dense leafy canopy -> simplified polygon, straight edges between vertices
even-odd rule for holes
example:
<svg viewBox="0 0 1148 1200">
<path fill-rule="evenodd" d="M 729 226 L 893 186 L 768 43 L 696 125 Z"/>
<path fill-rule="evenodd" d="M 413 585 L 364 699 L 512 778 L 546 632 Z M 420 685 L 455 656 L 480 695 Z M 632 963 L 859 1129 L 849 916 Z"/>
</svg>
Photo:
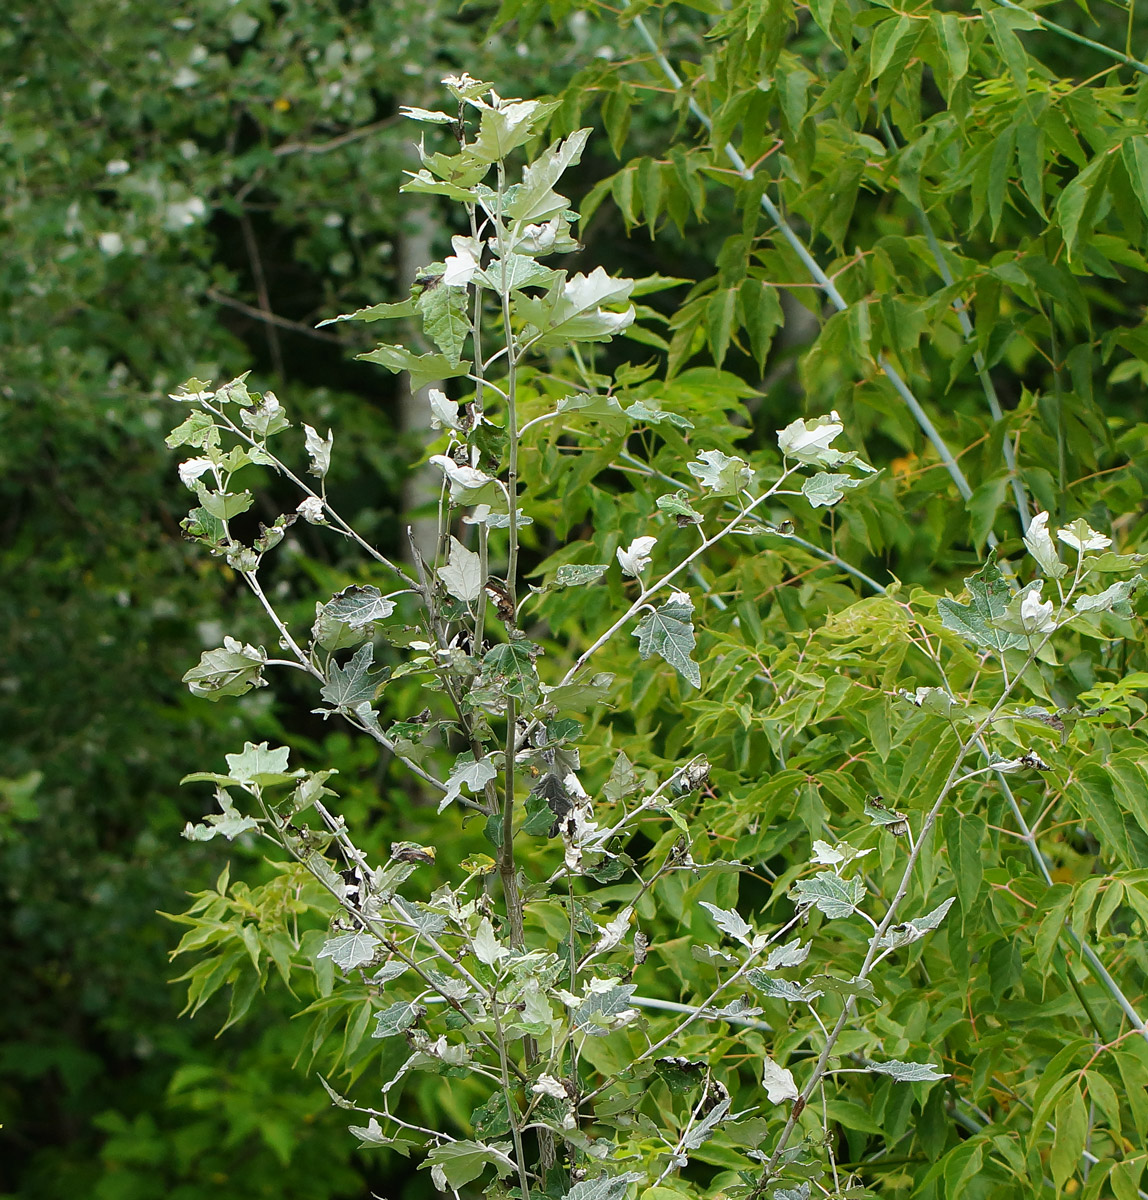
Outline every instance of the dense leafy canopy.
<svg viewBox="0 0 1148 1200">
<path fill-rule="evenodd" d="M 53 717 L 20 734 L 0 834 L 16 875 L 25 995 L 45 994 L 26 960 L 41 928 L 57 972 L 91 963 L 73 895 L 101 888 L 125 923 L 165 893 L 147 872 L 200 879 L 186 925 L 188 1005 L 226 1025 L 307 1006 L 306 1036 L 276 1024 L 237 1067 L 156 1016 L 185 1059 L 167 1095 L 199 1116 L 158 1123 L 89 1089 L 92 1039 L 71 1062 L 17 1050 L 4 1060 L 10 1078 L 42 1079 L 50 1064 L 104 1114 L 102 1196 L 149 1195 L 146 1162 L 175 1163 L 166 1189 L 206 1187 L 199 1154 L 257 1193 L 289 1161 L 292 1195 L 354 1194 L 345 1133 L 308 1148 L 305 1117 L 327 1101 L 288 1061 L 320 1070 L 374 1164 L 426 1166 L 418 1185 L 538 1187 L 521 1125 L 533 1116 L 559 1150 L 549 1189 L 571 1200 L 757 1195 L 1135 1196 L 1145 1159 L 1148 765 L 1139 728 L 1148 676 L 1138 582 L 1145 540 L 1148 67 L 1129 60 L 1139 21 L 987 1 L 973 12 L 847 3 L 632 4 L 606 26 L 571 5 L 504 0 L 493 62 L 480 61 L 476 25 L 419 23 L 399 5 L 354 16 L 220 7 L 203 29 L 162 29 L 117 10 L 114 44 L 52 29 L 52 44 L 134 62 L 119 86 L 47 63 L 28 16 L 5 36 L 27 63 L 1 151 L 18 163 L 4 202 L 21 251 L 8 270 L 13 495 L 67 495 L 88 532 L 30 517 L 6 555 L 57 544 L 85 591 L 29 574 L 12 589 L 13 609 L 48 605 L 67 637 L 23 635 L 33 708 Z M 175 423 L 194 509 L 185 529 L 221 561 L 136 527 L 140 505 L 157 510 L 155 396 L 188 372 L 222 381 L 249 365 L 200 302 L 224 295 L 268 316 L 266 266 L 282 232 L 310 283 L 289 321 L 346 313 L 401 324 L 326 326 L 415 389 L 437 383 L 426 415 L 447 518 L 419 573 L 381 510 L 396 503 L 401 457 L 378 419 L 345 395 L 363 376 L 292 363 L 270 322 L 261 371 L 226 393 L 196 382 Z M 406 202 L 437 228 L 422 274 L 398 272 L 375 250 L 399 224 L 397 159 L 366 154 L 382 94 L 426 124 Z M 234 838 L 249 881 L 201 890 L 208 848 L 173 854 L 174 776 L 200 766 L 215 774 L 218 811 L 188 830 L 194 842 Z M 235 620 L 213 565 L 256 583 L 302 647 L 298 663 L 253 603 Z M 398 44 L 416 29 L 449 60 L 427 76 L 354 48 Z M 63 180 L 68 122 L 91 122 L 100 107 L 86 192 Z M 24 1150 L 23 1194 L 65 1194 L 67 1156 Z M 140 1005 L 85 1000 L 100 1029 L 138 1027 Z M 466 68 L 518 102 L 457 82 L 444 114 L 434 76 Z M 37 130 L 57 85 L 70 97 L 58 143 Z M 253 825 L 290 852 L 275 868 L 254 866 Z M 82 753 L 50 767 L 44 737 L 64 730 Z M 112 796 L 114 819 L 77 803 L 78 782 Z M 49 426 L 61 449 L 43 471 L 29 449 Z M 75 720 L 75 678 L 92 686 L 94 720 Z M 491 1038 L 526 1078 L 500 1085 Z M 106 691 L 144 756 L 125 757 Z M 356 566 L 342 518 L 376 551 Z M 459 104 L 470 108 L 464 154 L 451 132 Z M 494 255 L 457 204 L 485 215 Z M 110 987 L 128 968 L 114 955 L 98 966 Z M 113 881 L 134 839 L 130 889 Z M 429 983 L 418 955 L 445 946 Z M 339 392 L 288 390 L 281 374 Z M 181 671 L 200 700 L 175 699 Z M 236 1166 L 254 1141 L 265 1160 Z"/>
</svg>

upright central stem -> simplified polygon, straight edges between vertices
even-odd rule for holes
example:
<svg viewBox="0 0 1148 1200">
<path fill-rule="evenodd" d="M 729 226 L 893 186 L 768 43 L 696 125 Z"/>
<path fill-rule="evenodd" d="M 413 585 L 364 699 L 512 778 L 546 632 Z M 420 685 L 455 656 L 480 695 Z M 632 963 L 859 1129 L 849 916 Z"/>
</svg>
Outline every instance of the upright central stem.
<svg viewBox="0 0 1148 1200">
<path fill-rule="evenodd" d="M 475 424 L 482 420 L 485 404 L 485 385 L 482 346 L 482 308 L 483 292 L 481 287 L 474 287 L 472 331 L 475 384 L 474 401 Z M 473 652 L 479 660 L 483 654 L 487 600 L 483 593 L 478 599 L 474 630 Z M 489 574 L 489 530 L 485 523 L 480 523 L 477 528 L 480 563 L 480 574 L 484 587 Z M 479 229 L 476 206 L 472 204 L 468 206 L 472 237 L 479 244 Z"/>
<path fill-rule="evenodd" d="M 510 248 L 507 244 L 502 214 L 502 197 L 504 192 L 505 176 L 504 165 L 500 162 L 498 168 L 497 232 L 501 275 L 500 288 L 505 340 L 507 349 L 507 410 L 508 465 L 507 486 L 509 509 L 508 533 L 509 537 L 507 584 L 512 610 L 517 608 L 516 582 L 518 549 L 517 506 L 518 452 L 518 432 L 516 402 L 517 349 L 511 326 L 510 298 L 506 267 L 506 258 Z"/>
<path fill-rule="evenodd" d="M 509 547 L 506 584 L 512 613 L 516 608 L 516 583 L 518 548 L 517 509 L 518 439 L 516 401 L 516 348 L 512 328 L 506 259 L 510 249 L 507 241 L 502 208 L 505 185 L 505 169 L 501 160 L 498 165 L 498 181 L 495 222 L 500 272 L 500 294 L 507 358 L 507 405 L 508 473 L 507 478 Z M 524 944 L 523 912 L 517 884 L 513 839 L 514 797 L 517 710 L 514 697 L 508 697 L 502 818 L 502 842 L 499 861 L 511 946 L 521 949 Z"/>
</svg>

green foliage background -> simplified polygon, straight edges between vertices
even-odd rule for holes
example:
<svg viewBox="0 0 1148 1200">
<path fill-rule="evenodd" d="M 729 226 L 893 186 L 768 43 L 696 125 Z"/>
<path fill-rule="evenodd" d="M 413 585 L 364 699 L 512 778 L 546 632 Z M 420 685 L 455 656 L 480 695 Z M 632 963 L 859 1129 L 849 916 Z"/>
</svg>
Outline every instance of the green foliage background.
<svg viewBox="0 0 1148 1200">
<path fill-rule="evenodd" d="M 354 740 L 300 714 L 312 706 L 285 686 L 216 708 L 187 697 L 178 676 L 221 631 L 261 641 L 259 614 L 226 573 L 181 542 L 163 396 L 190 372 L 217 380 L 249 368 L 301 418 L 338 432 L 332 493 L 363 534 L 394 552 L 402 473 L 423 447 L 399 436 L 399 399 L 388 377 L 349 358 L 368 342 L 319 340 L 297 327 L 402 293 L 401 247 L 418 232 L 396 193 L 411 134 L 393 119 L 400 103 L 428 103 L 442 74 L 464 68 L 515 95 L 560 95 L 553 132 L 597 125 L 579 182 L 589 223 L 581 263 L 689 280 L 648 300 L 664 344 L 630 347 L 676 381 L 665 394 L 728 452 L 758 452 L 794 414 L 836 408 L 883 477 L 834 513 L 795 511 L 798 535 L 879 580 L 957 592 L 993 534 L 1015 558 L 1021 544 L 1003 443 L 1015 438 L 1024 492 L 1057 521 L 1083 516 L 1132 551 L 1145 546 L 1145 226 L 1148 198 L 1144 76 L 988 0 L 982 10 L 769 0 L 582 11 L 573 6 L 203 2 L 168 11 L 135 0 L 63 1 L 0 14 L 3 263 L 0 267 L 0 606 L 7 635 L 1 683 L 0 873 L 4 882 L 0 1194 L 15 1197 L 357 1196 L 401 1164 L 359 1159 L 310 1078 L 290 1067 L 316 1045 L 284 989 L 271 982 L 246 1021 L 217 1037 L 226 1002 L 182 1022 L 165 955 L 175 938 L 154 910 L 177 912 L 223 868 L 221 852 L 177 839 L 199 805 L 176 788 L 180 775 L 264 736 L 341 771 L 349 807 L 377 838 L 435 839 L 425 809 Z M 879 601 L 834 623 L 867 589 L 816 553 L 771 543 L 771 553 L 714 565 L 710 575 L 742 625 L 719 640 L 724 674 L 686 708 L 658 665 L 621 655 L 616 739 L 641 739 L 664 762 L 705 750 L 739 799 L 692 815 L 746 857 L 786 873 L 786 848 L 848 814 L 882 781 L 874 760 L 842 774 L 840 762 L 894 744 L 893 795 L 927 765 L 910 754 L 911 723 L 857 694 L 884 684 L 852 657 L 852 638 L 898 646 L 896 617 Z M 1051 1061 L 1064 1038 L 1039 1029 L 1050 1013 L 1078 1022 L 1077 986 L 1109 1038 L 1122 1029 L 1095 986 L 1045 980 L 1059 917 L 1106 935 L 1129 993 L 1139 1001 L 1144 973 L 1142 690 L 1134 684 L 1090 696 L 1125 713 L 1129 728 L 1089 735 L 1082 785 L 1051 797 L 1066 810 L 1049 840 L 1058 887 L 1046 890 L 999 839 L 982 877 L 961 882 L 963 908 L 993 896 L 973 959 L 951 932 L 937 969 L 959 980 L 977 1019 L 1028 1022 L 1032 1062 Z M 557 488 L 572 460 L 540 444 L 555 491 L 536 510 L 559 536 L 583 520 L 628 539 L 643 531 L 650 502 L 616 485 Z M 1084 644 L 1052 698 L 1064 708 L 1145 665 L 1139 617 Z M 306 529 L 274 580 L 298 616 L 349 579 L 338 551 Z M 847 308 L 833 317 L 759 207 L 767 181 L 840 290 Z M 953 1196 L 980 1170 L 938 1102 L 912 1115 Z M 895 362 L 955 451 L 973 492 L 964 503 L 875 358 Z M 918 212 L 927 210 L 1007 414 L 994 423 Z M 1136 14 L 1055 4 L 1044 12 L 1114 48 L 1148 42 Z M 652 61 L 631 19 L 641 12 L 714 127 L 708 138 Z M 588 614 L 558 598 L 548 611 L 554 640 L 578 645 Z M 428 1120 L 468 1121 L 466 1102 L 428 1085 L 417 1096 Z M 929 1035 L 969 1045 L 963 1014 L 938 998 Z M 1002 818 L 991 801 L 945 837 L 981 841 Z M 1143 1091 L 1143 1061 L 1126 1042 L 1114 1086 Z M 985 1086 L 1005 1040 L 983 1036 L 971 1069 Z M 858 1157 L 866 1150 L 864 1115 L 842 1109 L 841 1124 Z M 723 153 L 728 139 L 759 172 L 739 182 Z M 232 872 L 258 884 L 267 870 L 240 849 Z M 664 969 L 692 987 L 697 966 L 667 954 Z M 1127 1114 L 1130 1146 L 1145 1135 L 1141 1110 Z M 452 230 L 430 209 L 437 255 Z M 777 691 L 755 694 L 750 682 L 765 666 Z M 842 662 L 857 668 L 849 694 L 838 681 Z M 535 561 L 551 550 L 541 518 Z M 466 855 L 469 833 L 443 855 Z"/>
</svg>

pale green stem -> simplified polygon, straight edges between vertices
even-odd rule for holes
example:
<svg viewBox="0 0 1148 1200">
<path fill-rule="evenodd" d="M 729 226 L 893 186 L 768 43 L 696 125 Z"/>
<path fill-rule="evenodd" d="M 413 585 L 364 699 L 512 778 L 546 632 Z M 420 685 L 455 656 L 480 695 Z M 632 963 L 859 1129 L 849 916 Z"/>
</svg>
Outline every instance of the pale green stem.
<svg viewBox="0 0 1148 1200">
<path fill-rule="evenodd" d="M 1057 34 L 1080 45 L 1086 46 L 1142 74 L 1148 75 L 1148 64 L 1136 59 L 1129 53 L 1124 53 L 1077 33 L 1042 16 L 1039 12 L 1025 8 L 1009 0 L 995 0 L 1000 7 L 1021 13 L 1033 20 L 1043 29 Z"/>
</svg>

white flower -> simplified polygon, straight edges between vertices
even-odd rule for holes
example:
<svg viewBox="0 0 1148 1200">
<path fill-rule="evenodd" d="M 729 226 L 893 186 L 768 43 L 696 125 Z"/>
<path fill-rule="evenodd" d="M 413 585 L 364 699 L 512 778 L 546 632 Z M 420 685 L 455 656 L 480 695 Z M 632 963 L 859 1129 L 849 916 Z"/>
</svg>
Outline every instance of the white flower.
<svg viewBox="0 0 1148 1200">
<path fill-rule="evenodd" d="M 820 417 L 810 421 L 799 419 L 794 421 L 778 434 L 778 445 L 783 455 L 801 462 L 819 465 L 828 465 L 827 460 L 834 461 L 836 456 L 830 449 L 830 444 L 843 430 L 843 425 L 835 409 L 828 417 Z"/>
<path fill-rule="evenodd" d="M 451 240 L 456 253 L 445 260 L 445 270 L 442 277 L 443 284 L 450 287 L 464 287 L 469 284 L 474 275 L 479 269 L 479 257 L 482 250 L 477 239 L 468 236 L 456 235 Z"/>
<path fill-rule="evenodd" d="M 199 81 L 200 75 L 188 66 L 183 66 L 177 70 L 172 79 L 172 86 L 178 89 L 184 90 L 193 87 Z"/>
<path fill-rule="evenodd" d="M 177 467 L 180 480 L 188 488 L 194 490 L 195 482 L 207 471 L 213 466 L 208 458 L 193 458 L 182 463 Z"/>
<path fill-rule="evenodd" d="M 308 522 L 314 524 L 327 524 L 324 514 L 323 503 L 318 497 L 310 496 L 300 502 L 296 511 Z"/>
<path fill-rule="evenodd" d="M 1103 550 L 1112 544 L 1111 538 L 1093 530 L 1083 519 L 1079 519 L 1070 525 L 1057 530 L 1057 538 L 1064 543 L 1074 548 L 1080 553 L 1090 550 Z"/>
<path fill-rule="evenodd" d="M 649 564 L 651 560 L 650 551 L 656 543 L 657 538 L 652 536 L 643 536 L 633 540 L 628 549 L 624 550 L 619 547 L 616 552 L 616 556 L 624 574 L 634 577 L 639 577 L 641 573 Z"/>
<path fill-rule="evenodd" d="M 97 235 L 97 239 L 100 250 L 108 256 L 115 256 L 122 252 L 124 245 L 122 237 L 118 232 L 104 232 Z"/>
<path fill-rule="evenodd" d="M 202 198 L 194 196 L 186 200 L 171 202 L 165 207 L 163 225 L 168 231 L 177 232 L 193 225 L 206 215 L 206 205 Z"/>
<path fill-rule="evenodd" d="M 1024 539 L 1029 552 L 1045 574 L 1051 578 L 1058 579 L 1064 576 L 1069 568 L 1059 560 L 1056 548 L 1047 529 L 1048 513 L 1038 513 L 1033 518 Z"/>
<path fill-rule="evenodd" d="M 121 158 L 117 158 L 107 162 L 105 166 L 105 172 L 111 176 L 118 176 L 127 173 L 130 169 L 130 164 L 125 160 Z"/>
</svg>

